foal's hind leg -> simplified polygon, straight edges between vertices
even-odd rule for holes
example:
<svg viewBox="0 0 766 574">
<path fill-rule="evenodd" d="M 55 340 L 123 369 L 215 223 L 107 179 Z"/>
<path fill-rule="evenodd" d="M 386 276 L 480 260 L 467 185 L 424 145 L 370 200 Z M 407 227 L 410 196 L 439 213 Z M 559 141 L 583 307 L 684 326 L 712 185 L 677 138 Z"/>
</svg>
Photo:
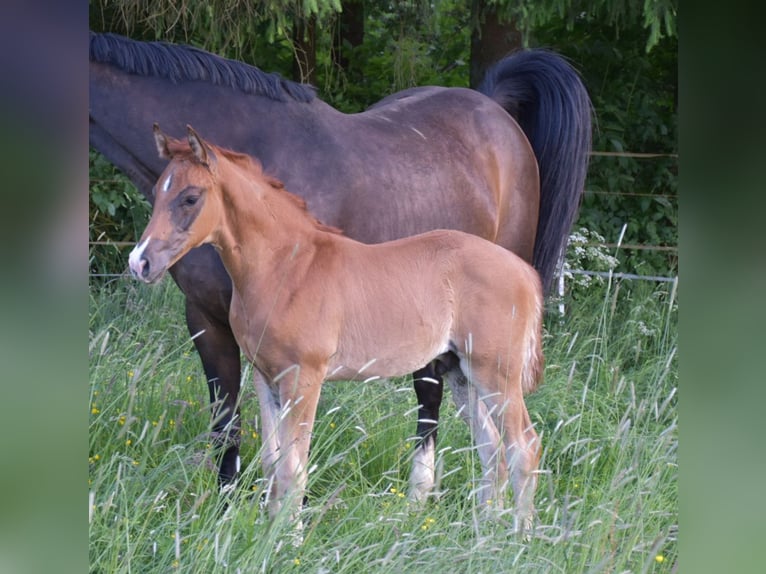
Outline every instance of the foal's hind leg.
<svg viewBox="0 0 766 574">
<path fill-rule="evenodd" d="M 539 438 L 533 427 L 524 401 L 519 374 L 499 375 L 496 371 L 483 374 L 483 376 L 490 377 L 494 376 L 499 389 L 504 392 L 493 395 L 488 401 L 492 406 L 493 413 L 497 426 L 501 431 L 514 497 L 514 525 L 516 530 L 530 531 L 532 527 L 534 511 L 534 496 L 537 484 L 537 472 L 540 455 L 540 445 Z"/>
<path fill-rule="evenodd" d="M 410 500 L 420 503 L 424 501 L 433 489 L 435 480 L 435 449 L 440 405 L 442 401 L 443 393 L 442 373 L 439 369 L 439 364 L 433 362 L 413 373 L 413 381 L 419 404 L 417 427 L 418 444 L 414 454 L 412 471 L 410 477 L 410 487 L 409 494 Z"/>
<path fill-rule="evenodd" d="M 501 418 L 501 423 L 506 430 L 506 454 L 511 473 L 511 483 L 513 487 L 513 496 L 515 504 L 514 527 L 518 530 L 522 529 L 527 532 L 531 531 L 535 508 L 534 503 L 535 492 L 537 488 L 537 469 L 540 462 L 540 438 L 535 431 L 522 396 L 518 396 L 519 403 L 518 414 L 507 418 Z M 508 430 L 511 426 L 517 434 L 511 436 Z"/>
<path fill-rule="evenodd" d="M 483 474 L 477 492 L 477 499 L 482 508 L 502 508 L 504 503 L 504 495 L 508 480 L 508 476 L 504 453 L 501 447 L 502 440 L 494 421 L 484 401 L 480 396 L 475 385 L 468 382 L 461 369 L 456 367 L 450 370 L 444 377 L 450 386 L 452 393 L 453 399 L 461 415 L 469 426 L 474 443 L 480 458 Z"/>
</svg>

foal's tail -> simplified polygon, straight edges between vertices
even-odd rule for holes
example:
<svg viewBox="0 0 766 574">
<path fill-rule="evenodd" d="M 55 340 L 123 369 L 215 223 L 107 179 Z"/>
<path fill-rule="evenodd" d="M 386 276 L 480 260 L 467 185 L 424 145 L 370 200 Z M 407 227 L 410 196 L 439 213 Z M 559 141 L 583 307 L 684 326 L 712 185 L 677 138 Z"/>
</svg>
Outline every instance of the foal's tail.
<svg viewBox="0 0 766 574">
<path fill-rule="evenodd" d="M 586 176 L 591 145 L 591 101 L 577 72 L 560 56 L 552 52 L 540 49 L 519 51 L 501 60 L 489 69 L 478 90 L 498 102 L 520 125 L 530 142 L 538 162 L 541 184 L 539 217 L 534 249 L 533 264 L 540 274 L 544 291 L 550 290 L 559 258 L 565 248 L 571 227 L 577 214 Z"/>
<path fill-rule="evenodd" d="M 522 369 L 522 391 L 525 395 L 536 390 L 542 378 L 544 367 L 544 356 L 542 350 L 542 334 L 543 300 L 542 291 L 537 273 L 529 267 L 529 272 L 533 277 L 529 284 L 535 286 L 534 293 L 533 307 L 526 326 L 528 330 L 524 339 L 526 346 L 524 350 Z"/>
</svg>

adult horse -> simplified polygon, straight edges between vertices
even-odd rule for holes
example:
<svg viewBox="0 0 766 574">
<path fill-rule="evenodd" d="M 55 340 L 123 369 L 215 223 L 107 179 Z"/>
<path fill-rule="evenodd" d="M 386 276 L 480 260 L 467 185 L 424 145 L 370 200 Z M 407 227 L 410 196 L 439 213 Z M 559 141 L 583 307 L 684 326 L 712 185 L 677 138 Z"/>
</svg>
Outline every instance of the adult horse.
<svg viewBox="0 0 766 574">
<path fill-rule="evenodd" d="M 306 200 L 310 210 L 323 222 L 341 228 L 346 235 L 366 243 L 377 243 L 440 228 L 455 229 L 478 235 L 511 250 L 535 266 L 545 288 L 549 287 L 577 210 L 586 175 L 591 133 L 591 104 L 580 78 L 567 62 L 552 52 L 539 50 L 520 51 L 496 63 L 477 91 L 463 88 L 420 87 L 393 94 L 361 114 L 342 114 L 316 97 L 313 89 L 236 61 L 224 59 L 195 48 L 156 42 L 139 42 L 115 35 L 90 33 L 90 143 L 129 177 L 152 204 L 152 187 L 165 166 L 146 132 L 155 121 L 176 134 L 189 122 L 217 144 L 258 157 L 265 169 Z M 232 482 L 239 464 L 237 402 L 241 375 L 240 352 L 228 321 L 232 283 L 215 251 L 208 245 L 192 250 L 169 270 L 185 296 L 187 325 L 200 354 L 214 408 L 214 431 L 223 447 L 219 475 L 222 485 Z M 432 487 L 436 430 L 443 388 L 439 371 L 429 366 L 413 374 L 420 407 L 416 430 L 421 439 L 413 466 L 411 497 L 423 499 Z M 411 281 L 430 281 L 428 276 L 413 275 Z"/>
</svg>

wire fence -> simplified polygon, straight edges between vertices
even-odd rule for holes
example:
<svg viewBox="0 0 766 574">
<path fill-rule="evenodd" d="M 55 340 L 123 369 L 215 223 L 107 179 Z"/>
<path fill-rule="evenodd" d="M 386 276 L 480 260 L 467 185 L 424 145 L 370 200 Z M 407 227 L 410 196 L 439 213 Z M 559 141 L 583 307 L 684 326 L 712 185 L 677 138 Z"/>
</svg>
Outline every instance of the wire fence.
<svg viewBox="0 0 766 574">
<path fill-rule="evenodd" d="M 574 275 L 597 276 L 607 278 L 611 277 L 616 279 L 633 280 L 639 280 L 659 282 L 672 282 L 677 280 L 677 276 L 668 277 L 664 276 L 648 275 L 642 275 L 630 273 L 599 271 L 594 271 L 579 269 L 571 269 L 567 268 L 564 272 Z M 669 246 L 663 245 L 659 246 L 649 245 L 621 245 L 617 243 L 598 243 L 592 242 L 585 245 L 589 245 L 615 249 L 638 250 L 673 252 L 678 252 L 678 246 Z M 111 246 L 119 249 L 123 249 L 135 246 L 135 242 L 100 240 L 89 242 L 89 246 Z M 130 274 L 126 271 L 121 273 L 89 273 L 89 278 L 129 278 Z"/>
<path fill-rule="evenodd" d="M 566 268 L 566 273 L 574 275 L 594 276 L 626 280 L 665 282 L 678 281 L 678 275 L 670 276 L 644 275 L 612 271 L 594 271 L 582 269 L 572 269 Z M 677 254 L 679 248 L 675 245 L 658 245 L 622 244 L 621 239 L 625 231 L 624 226 L 617 243 L 586 242 L 583 246 L 594 246 L 602 248 L 641 251 L 653 251 Z M 603 151 L 590 151 L 591 156 L 634 158 L 638 159 L 652 159 L 667 158 L 678 159 L 679 155 L 674 153 L 630 152 Z M 678 194 L 660 194 L 644 192 L 633 192 L 590 190 L 584 190 L 585 194 L 633 197 L 642 197 L 661 198 L 671 200 L 677 200 Z M 90 241 L 89 248 L 96 246 L 102 247 L 107 246 L 122 249 L 133 246 L 134 242 L 122 241 L 112 241 L 107 239 Z M 129 277 L 129 272 L 119 273 L 89 273 L 89 278 L 112 278 Z M 103 183 L 118 183 L 124 181 L 118 178 L 91 178 L 90 182 Z M 558 281 L 560 292 L 564 289 L 564 275 L 560 268 Z"/>
</svg>

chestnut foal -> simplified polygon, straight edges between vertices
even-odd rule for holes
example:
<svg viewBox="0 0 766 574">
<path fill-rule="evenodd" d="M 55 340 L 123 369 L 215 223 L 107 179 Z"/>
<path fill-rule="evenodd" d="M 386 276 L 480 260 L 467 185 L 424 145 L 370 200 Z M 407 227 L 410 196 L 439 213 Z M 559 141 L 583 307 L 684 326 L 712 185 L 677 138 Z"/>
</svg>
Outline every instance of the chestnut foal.
<svg viewBox="0 0 766 574">
<path fill-rule="evenodd" d="M 516 255 L 479 237 L 445 229 L 374 245 L 357 242 L 311 217 L 302 199 L 287 192 L 279 181 L 265 174 L 256 159 L 205 142 L 189 125 L 187 142 L 166 137 L 155 124 L 155 139 L 160 155 L 170 161 L 156 184 L 152 218 L 129 259 L 133 275 L 150 284 L 191 249 L 208 242 L 217 249 L 233 283 L 230 319 L 238 344 L 254 368 L 254 381 L 260 403 L 264 439 L 263 468 L 270 482 L 269 505 L 272 516 L 284 508 L 295 520 L 306 488 L 309 447 L 321 386 L 325 380 L 367 380 L 378 377 L 403 376 L 430 363 L 450 384 L 455 402 L 470 427 L 484 469 L 478 499 L 485 506 L 502 507 L 510 477 L 515 500 L 515 528 L 531 528 L 540 446 L 522 397 L 536 388 L 542 372 L 541 332 L 542 292 L 537 272 Z M 415 274 L 429 281 L 411 281 Z"/>
</svg>

